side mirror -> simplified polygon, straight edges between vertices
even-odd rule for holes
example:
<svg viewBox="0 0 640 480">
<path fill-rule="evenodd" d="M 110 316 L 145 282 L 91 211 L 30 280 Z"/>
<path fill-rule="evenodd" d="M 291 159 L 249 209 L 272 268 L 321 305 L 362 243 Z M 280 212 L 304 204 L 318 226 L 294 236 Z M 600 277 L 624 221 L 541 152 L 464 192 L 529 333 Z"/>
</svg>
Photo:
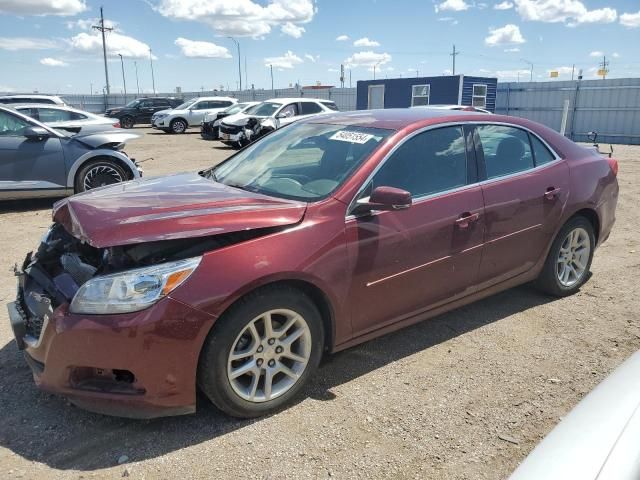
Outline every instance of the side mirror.
<svg viewBox="0 0 640 480">
<path fill-rule="evenodd" d="M 41 127 L 35 126 L 31 126 L 33 127 L 28 127 L 23 130 L 23 136 L 30 140 L 35 140 L 39 141 L 50 137 L 50 132 L 45 129 Z"/>
<path fill-rule="evenodd" d="M 357 201 L 357 205 L 353 213 L 363 213 L 375 210 L 382 211 L 391 211 L 407 209 L 412 205 L 412 200 L 411 193 L 407 191 L 393 187 L 381 186 L 374 189 L 370 196 Z"/>
</svg>

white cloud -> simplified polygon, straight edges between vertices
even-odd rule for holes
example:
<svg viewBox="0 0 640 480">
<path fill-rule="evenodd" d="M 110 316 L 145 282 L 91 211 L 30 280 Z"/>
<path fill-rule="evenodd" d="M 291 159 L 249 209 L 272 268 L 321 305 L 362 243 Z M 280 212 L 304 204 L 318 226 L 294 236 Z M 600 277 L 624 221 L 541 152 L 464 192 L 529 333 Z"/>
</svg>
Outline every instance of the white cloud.
<svg viewBox="0 0 640 480">
<path fill-rule="evenodd" d="M 617 17 L 617 10 L 607 7 L 599 9 L 588 10 L 581 0 L 514 0 L 517 11 L 524 20 L 533 21 L 538 21 L 550 23 L 558 23 L 563 22 L 570 26 L 588 23 L 610 23 L 615 21 Z"/>
<path fill-rule="evenodd" d="M 61 60 L 49 57 L 41 58 L 40 62 L 42 65 L 54 67 L 65 67 L 69 64 Z"/>
<path fill-rule="evenodd" d="M 492 7 L 496 10 L 508 10 L 513 8 L 514 4 L 511 2 L 507 0 L 505 0 L 500 3 L 496 4 Z"/>
<path fill-rule="evenodd" d="M 59 48 L 59 46 L 56 41 L 42 38 L 20 37 L 0 37 L 0 49 L 12 51 L 27 50 L 42 50 Z"/>
<path fill-rule="evenodd" d="M 436 13 L 440 11 L 463 11 L 469 9 L 471 6 L 464 1 L 466 0 L 446 0 L 441 3 L 434 6 Z"/>
<path fill-rule="evenodd" d="M 452 26 L 453 25 L 457 25 L 459 21 L 452 17 L 440 17 L 439 16 L 438 21 L 446 22 L 450 22 Z"/>
<path fill-rule="evenodd" d="M 267 66 L 271 65 L 278 68 L 285 69 L 290 69 L 294 68 L 297 64 L 303 63 L 303 60 L 291 51 L 287 51 L 283 56 L 275 57 L 270 57 L 264 58 L 264 64 Z"/>
<path fill-rule="evenodd" d="M 519 69 L 517 70 L 500 70 L 493 72 L 493 76 L 497 77 L 499 79 L 515 79 L 520 78 L 528 81 L 530 77 L 530 70 Z"/>
<path fill-rule="evenodd" d="M 392 58 L 388 53 L 376 53 L 372 51 L 362 51 L 354 54 L 348 58 L 344 60 L 344 64 L 349 67 L 371 67 L 377 64 L 383 65 L 390 62 Z"/>
<path fill-rule="evenodd" d="M 374 40 L 370 40 L 368 37 L 364 37 L 354 41 L 353 45 L 357 47 L 376 47 L 380 46 L 380 43 Z"/>
<path fill-rule="evenodd" d="M 4 85 L 0 85 L 0 92 L 5 93 L 10 93 L 15 91 L 16 90 L 11 87 L 9 87 Z"/>
<path fill-rule="evenodd" d="M 156 9 L 161 15 L 178 20 L 198 21 L 206 24 L 222 35 L 261 37 L 270 33 L 273 27 L 279 26 L 293 32 L 292 28 L 284 26 L 288 23 L 294 26 L 310 22 L 316 13 L 316 9 L 312 0 L 270 0 L 265 4 L 250 0 L 236 0 L 232 2 L 227 0 L 162 0 Z"/>
<path fill-rule="evenodd" d="M 336 41 L 347 41 L 351 38 L 347 35 L 346 35 L 342 34 L 344 35 L 339 35 L 336 39 Z"/>
<path fill-rule="evenodd" d="M 341 70 L 334 68 L 328 68 L 328 70 L 326 71 L 333 73 L 338 72 Z"/>
<path fill-rule="evenodd" d="M 76 15 L 88 9 L 85 0 L 0 0 L 0 13 L 24 16 L 44 16 L 48 15 L 67 16 Z"/>
<path fill-rule="evenodd" d="M 303 56 L 307 59 L 313 63 L 317 63 L 315 62 L 319 59 L 319 55 L 315 57 L 312 55 L 307 53 Z"/>
<path fill-rule="evenodd" d="M 123 57 L 134 58 L 147 58 L 149 54 L 149 45 L 134 38 L 116 32 L 112 32 L 106 35 L 107 51 L 108 56 L 117 57 L 120 53 Z M 69 43 L 72 48 L 78 52 L 85 53 L 102 53 L 102 41 L 101 34 L 97 32 L 88 33 L 82 32 L 69 39 Z"/>
<path fill-rule="evenodd" d="M 613 58 L 620 58 L 620 54 L 617 52 L 613 52 L 612 55 Z"/>
<path fill-rule="evenodd" d="M 230 58 L 232 57 L 227 48 L 215 44 L 210 42 L 190 40 L 179 36 L 174 43 L 180 48 L 183 55 L 190 58 Z"/>
<path fill-rule="evenodd" d="M 85 19 L 79 19 L 71 21 L 64 22 L 68 29 L 78 29 L 86 31 L 91 29 L 95 25 L 99 25 L 101 19 L 97 18 L 89 18 Z M 106 19 L 104 21 L 104 26 L 107 28 L 117 28 L 118 24 L 119 23 Z"/>
<path fill-rule="evenodd" d="M 620 15 L 620 23 L 624 26 L 631 28 L 635 28 L 640 27 L 640 10 L 636 13 L 624 13 Z"/>
<path fill-rule="evenodd" d="M 605 54 L 601 51 L 593 51 L 588 55 L 591 57 L 601 57 Z"/>
<path fill-rule="evenodd" d="M 514 47 L 510 48 L 504 49 L 504 52 L 507 53 L 513 53 L 520 52 L 520 48 L 516 47 Z"/>
<path fill-rule="evenodd" d="M 489 34 L 485 39 L 485 45 L 494 47 L 493 46 L 516 45 L 525 43 L 525 39 L 522 35 L 518 26 L 512 24 L 508 24 L 503 27 L 493 29 L 489 28 Z"/>
<path fill-rule="evenodd" d="M 304 27 L 296 25 L 290 22 L 288 22 L 281 26 L 281 32 L 294 38 L 300 38 L 305 31 Z"/>
</svg>

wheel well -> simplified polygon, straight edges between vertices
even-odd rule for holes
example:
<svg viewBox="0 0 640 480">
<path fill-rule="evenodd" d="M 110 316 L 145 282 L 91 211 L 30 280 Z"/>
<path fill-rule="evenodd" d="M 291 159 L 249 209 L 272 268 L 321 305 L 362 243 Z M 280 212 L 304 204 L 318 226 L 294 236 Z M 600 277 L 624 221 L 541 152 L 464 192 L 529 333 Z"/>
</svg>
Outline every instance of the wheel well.
<svg viewBox="0 0 640 480">
<path fill-rule="evenodd" d="M 173 118 L 170 122 L 170 125 L 174 123 L 174 122 L 178 120 L 182 120 L 187 126 L 188 128 L 189 124 L 187 120 L 181 117 L 175 117 L 177 118 Z"/>
<path fill-rule="evenodd" d="M 595 239 L 595 243 L 597 246 L 600 232 L 600 221 L 598 215 L 595 210 L 586 208 L 576 212 L 571 218 L 575 218 L 576 217 L 581 216 L 587 219 L 592 225 Z"/>
<path fill-rule="evenodd" d="M 134 178 L 134 175 L 129 166 L 120 159 L 119 158 L 106 155 L 91 157 L 85 161 L 80 165 L 75 173 L 74 180 L 74 190 L 76 185 L 80 174 L 84 166 L 85 166 L 89 163 L 96 161 L 107 161 L 112 162 L 116 164 L 121 167 L 128 176 L 127 180 L 130 180 Z"/>
<path fill-rule="evenodd" d="M 329 300 L 326 295 L 321 289 L 307 281 L 301 280 L 282 280 L 262 285 L 246 293 L 227 308 L 223 314 L 231 309 L 236 303 L 244 298 L 248 295 L 252 295 L 264 289 L 270 289 L 276 287 L 288 287 L 297 290 L 308 297 L 315 305 L 320 313 L 323 324 L 325 336 L 324 346 L 324 350 L 330 350 L 334 342 L 335 331 L 334 326 L 335 319 L 333 309 Z"/>
</svg>

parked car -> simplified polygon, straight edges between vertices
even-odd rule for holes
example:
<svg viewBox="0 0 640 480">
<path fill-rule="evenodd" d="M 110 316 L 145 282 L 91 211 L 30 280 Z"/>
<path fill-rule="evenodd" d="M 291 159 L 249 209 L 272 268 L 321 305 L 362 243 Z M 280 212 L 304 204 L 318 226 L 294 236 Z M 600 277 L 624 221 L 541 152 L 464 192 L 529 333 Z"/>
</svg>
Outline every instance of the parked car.
<svg viewBox="0 0 640 480">
<path fill-rule="evenodd" d="M 237 99 L 226 97 L 198 97 L 190 100 L 173 109 L 170 109 L 157 112 L 152 118 L 152 124 L 153 128 L 161 130 L 167 133 L 179 134 L 185 132 L 189 127 L 200 126 L 206 114 L 215 114 L 237 103 Z"/>
<path fill-rule="evenodd" d="M 261 102 L 244 102 L 235 104 L 219 112 L 205 114 L 201 127 L 201 137 L 207 140 L 217 140 L 219 137 L 219 126 L 221 122 L 221 119 L 237 113 L 246 113 L 251 110 L 254 106 L 259 104 Z"/>
<path fill-rule="evenodd" d="M 139 98 L 128 103 L 123 107 L 118 107 L 110 108 L 105 111 L 105 116 L 119 119 L 122 128 L 132 128 L 138 124 L 150 124 L 153 115 L 157 112 L 180 105 L 184 100 L 172 97 L 150 97 L 148 98 Z"/>
<path fill-rule="evenodd" d="M 512 475 L 509 480 L 554 480 L 577 479 L 612 480 L 636 480 L 640 478 L 640 456 L 637 451 L 640 440 L 640 385 L 637 380 L 640 376 L 640 352 L 636 352 L 590 393 L 554 428 L 522 463 Z"/>
<path fill-rule="evenodd" d="M 453 105 L 443 104 L 434 104 L 432 105 L 420 105 L 412 106 L 411 108 L 425 109 L 448 110 L 466 111 L 473 112 L 487 113 L 491 113 L 490 111 L 484 108 L 473 106 L 458 105 L 452 104 Z"/>
<path fill-rule="evenodd" d="M 12 95 L 0 96 L 0 104 L 10 105 L 15 104 L 22 104 L 26 103 L 35 104 L 64 105 L 67 105 L 59 96 L 41 95 L 33 94 L 27 95 Z"/>
<path fill-rule="evenodd" d="M 35 104 L 17 104 L 11 106 L 17 111 L 55 129 L 78 133 L 80 130 L 89 126 L 94 127 L 101 127 L 105 129 L 114 128 L 119 128 L 120 124 L 118 119 L 104 117 L 70 107 L 66 106 Z"/>
<path fill-rule="evenodd" d="M 319 114 L 336 112 L 337 108 L 333 101 L 308 98 L 274 98 L 266 101 L 255 107 L 249 112 L 239 113 L 225 118 L 221 123 L 219 128 L 221 141 L 226 144 L 238 148 L 244 146 L 266 133 L 304 118 Z"/>
<path fill-rule="evenodd" d="M 142 172 L 133 159 L 129 158 L 123 150 L 126 142 L 139 136 L 116 129 L 110 132 L 96 132 L 73 134 L 54 129 L 10 108 L 0 106 L 0 200 L 36 197 L 57 197 L 85 191 L 94 188 L 140 177 Z"/>
<path fill-rule="evenodd" d="M 324 351 L 335 352 L 531 280 L 545 292 L 559 297 L 575 293 L 588 278 L 594 250 L 608 238 L 614 224 L 618 190 L 616 161 L 593 153 L 546 127 L 520 118 L 463 112 L 393 109 L 338 113 L 309 118 L 272 132 L 213 168 L 204 171 L 130 182 L 63 199 L 54 205 L 54 223 L 35 253 L 29 254 L 18 271 L 18 298 L 8 306 L 15 337 L 41 388 L 65 396 L 83 408 L 117 415 L 150 417 L 195 412 L 197 385 L 221 410 L 239 418 L 269 414 L 289 403 L 312 375 Z M 483 146 L 499 136 L 498 148 L 486 154 Z"/>
</svg>

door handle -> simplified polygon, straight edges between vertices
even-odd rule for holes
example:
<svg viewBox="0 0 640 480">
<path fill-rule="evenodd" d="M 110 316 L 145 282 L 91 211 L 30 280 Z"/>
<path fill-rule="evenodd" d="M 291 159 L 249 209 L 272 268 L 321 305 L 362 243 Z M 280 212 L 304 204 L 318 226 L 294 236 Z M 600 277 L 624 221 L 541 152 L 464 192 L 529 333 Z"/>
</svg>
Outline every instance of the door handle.
<svg viewBox="0 0 640 480">
<path fill-rule="evenodd" d="M 459 228 L 464 229 L 468 228 L 470 224 L 478 220 L 481 214 L 477 213 L 473 213 L 465 212 L 456 220 L 456 224 Z"/>
<path fill-rule="evenodd" d="M 544 194 L 544 197 L 549 200 L 553 200 L 559 194 L 561 190 L 560 188 L 552 187 L 548 187 Z"/>
</svg>

